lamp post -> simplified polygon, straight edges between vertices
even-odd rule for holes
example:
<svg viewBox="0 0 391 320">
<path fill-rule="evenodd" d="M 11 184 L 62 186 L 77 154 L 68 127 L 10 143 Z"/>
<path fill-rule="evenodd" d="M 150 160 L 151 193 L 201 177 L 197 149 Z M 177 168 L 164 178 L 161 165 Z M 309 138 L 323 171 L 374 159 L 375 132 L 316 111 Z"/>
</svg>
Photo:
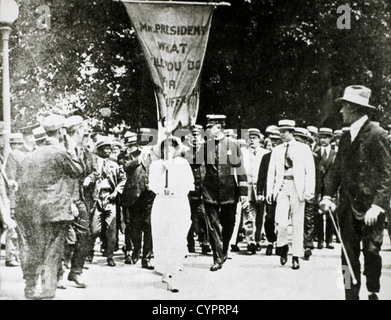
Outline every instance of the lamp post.
<svg viewBox="0 0 391 320">
<path fill-rule="evenodd" d="M 9 72 L 9 45 L 8 47 L 9 36 L 11 32 L 11 26 L 15 21 L 18 18 L 19 10 L 17 3 L 13 0 L 0 0 L 0 29 L 2 36 L 3 69 L 2 88 L 3 110 L 4 132 L 4 158 L 5 160 L 10 150 L 9 141 L 9 136 L 11 132 L 11 118 L 10 95 Z"/>
</svg>

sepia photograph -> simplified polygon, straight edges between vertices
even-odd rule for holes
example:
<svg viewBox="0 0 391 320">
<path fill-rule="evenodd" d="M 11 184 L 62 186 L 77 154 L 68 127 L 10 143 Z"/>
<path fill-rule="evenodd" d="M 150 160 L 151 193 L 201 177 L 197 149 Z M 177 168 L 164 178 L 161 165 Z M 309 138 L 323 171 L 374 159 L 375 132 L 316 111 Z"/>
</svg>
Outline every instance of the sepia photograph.
<svg viewBox="0 0 391 320">
<path fill-rule="evenodd" d="M 0 0 L 0 88 L 0 300 L 126 300 L 149 304 L 141 312 L 149 316 L 196 317 L 216 315 L 239 316 L 257 304 L 260 300 L 391 300 L 391 3 L 387 0 L 73 0 Z"/>
</svg>

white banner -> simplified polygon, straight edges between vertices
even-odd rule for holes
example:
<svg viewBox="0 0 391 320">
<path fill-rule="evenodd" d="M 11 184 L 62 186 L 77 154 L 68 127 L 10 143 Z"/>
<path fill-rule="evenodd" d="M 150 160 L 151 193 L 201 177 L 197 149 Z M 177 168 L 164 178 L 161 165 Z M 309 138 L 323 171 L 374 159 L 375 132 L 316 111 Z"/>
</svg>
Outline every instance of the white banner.
<svg viewBox="0 0 391 320">
<path fill-rule="evenodd" d="M 184 1 L 183 5 L 164 3 L 150 4 L 146 1 L 145 3 L 138 3 L 124 2 L 128 14 L 132 22 L 148 64 L 152 77 L 157 104 L 159 129 L 164 128 L 170 132 L 178 128 L 187 128 L 195 124 L 198 112 L 200 91 L 200 75 L 204 60 L 214 7 L 206 5 L 188 5 Z"/>
</svg>

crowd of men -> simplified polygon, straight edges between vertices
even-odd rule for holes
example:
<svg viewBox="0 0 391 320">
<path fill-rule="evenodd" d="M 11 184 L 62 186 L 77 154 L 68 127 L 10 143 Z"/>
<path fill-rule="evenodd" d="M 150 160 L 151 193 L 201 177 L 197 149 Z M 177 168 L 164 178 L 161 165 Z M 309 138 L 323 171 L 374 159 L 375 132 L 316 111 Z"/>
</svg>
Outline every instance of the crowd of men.
<svg viewBox="0 0 391 320">
<path fill-rule="evenodd" d="M 192 224 L 186 239 L 189 253 L 196 252 L 195 238 L 199 241 L 200 254 L 213 254 L 213 263 L 209 271 L 219 271 L 228 259 L 229 250 L 239 252 L 241 241 L 245 242 L 247 251 L 253 255 L 262 250 L 261 243 L 267 239 L 266 256 L 279 254 L 281 266 L 288 261 L 288 227 L 292 225 L 292 270 L 300 269 L 299 257 L 309 261 L 314 249 L 334 249 L 334 239 L 343 242 L 348 256 L 342 254 L 342 265 L 352 264 L 352 276 L 359 281 L 346 291 L 346 299 L 357 299 L 360 287 L 360 240 L 364 243 L 365 272 L 370 299 L 376 299 L 380 288 L 381 258 L 379 254 L 383 234 L 385 214 L 389 209 L 391 184 L 391 158 L 390 143 L 386 131 L 368 118 L 370 90 L 361 86 L 347 87 L 342 102 L 342 114 L 347 127 L 341 130 L 313 127 L 299 128 L 293 120 L 282 120 L 266 129 L 264 134 L 257 128 L 242 130 L 239 138 L 237 130 L 225 129 L 225 115 L 208 115 L 206 128 L 196 124 L 189 131 L 179 130 L 173 133 L 180 137 L 186 151 L 181 155 L 189 161 L 195 179 L 195 188 L 189 195 Z M 6 266 L 21 266 L 26 283 L 25 296 L 29 299 L 52 299 L 57 288 L 66 288 L 63 279 L 64 269 L 70 269 L 67 280 L 75 282 L 80 289 L 88 287 L 82 276 L 86 262 L 92 262 L 97 238 L 100 237 L 100 251 L 107 259 L 107 266 L 115 267 L 114 252 L 119 250 L 119 233 L 123 233 L 125 238 L 123 249 L 126 264 L 136 264 L 141 259 L 141 268 L 153 270 L 153 245 L 151 227 L 151 210 L 155 195 L 148 187 L 149 165 L 162 156 L 154 153 L 153 147 L 159 140 L 153 129 L 141 129 L 137 132 L 128 131 L 119 137 L 102 135 L 89 131 L 80 115 L 66 118 L 51 114 L 39 124 L 22 128 L 20 133 L 11 134 L 10 141 L 12 149 L 1 173 L 1 219 L 4 230 L 8 228 L 6 246 Z"/>
</svg>

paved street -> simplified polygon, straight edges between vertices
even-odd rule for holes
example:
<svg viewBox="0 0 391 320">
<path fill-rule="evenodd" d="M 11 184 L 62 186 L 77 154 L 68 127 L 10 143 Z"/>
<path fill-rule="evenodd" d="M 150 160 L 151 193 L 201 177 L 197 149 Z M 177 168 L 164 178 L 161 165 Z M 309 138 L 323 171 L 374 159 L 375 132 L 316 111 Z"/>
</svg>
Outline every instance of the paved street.
<svg viewBox="0 0 391 320">
<path fill-rule="evenodd" d="M 154 271 L 149 271 L 141 268 L 140 262 L 136 265 L 125 265 L 122 251 L 118 251 L 115 257 L 117 265 L 114 269 L 106 266 L 106 259 L 98 252 L 93 264 L 88 264 L 89 269 L 84 272 L 89 285 L 87 289 L 77 289 L 73 283 L 67 282 L 68 288 L 64 290 L 57 290 L 56 300 L 76 299 L 85 300 L 101 299 L 152 300 L 156 299 L 169 300 L 207 300 L 216 299 L 237 300 L 246 299 L 250 300 L 273 299 L 343 299 L 344 295 L 342 290 L 340 270 L 340 247 L 337 243 L 335 250 L 315 250 L 310 262 L 300 260 L 301 270 L 293 271 L 290 267 L 291 259 L 285 267 L 279 266 L 279 257 L 275 256 L 269 257 L 265 255 L 265 248 L 255 256 L 248 255 L 242 243 L 243 252 L 237 253 L 231 253 L 232 259 L 228 260 L 221 271 L 213 273 L 209 271 L 212 260 L 212 256 L 205 256 L 198 254 L 191 254 L 185 260 L 185 268 L 182 274 L 182 283 L 179 294 L 166 291 L 165 284 L 161 282 L 161 276 Z M 1 251 L 0 278 L 0 300 L 17 299 L 24 299 L 23 291 L 24 285 L 20 268 L 5 268 L 4 251 Z M 386 232 L 382 254 L 383 260 L 382 291 L 379 295 L 380 299 L 391 299 L 391 248 L 390 241 Z M 367 298 L 365 287 L 361 294 L 362 300 Z"/>
</svg>

